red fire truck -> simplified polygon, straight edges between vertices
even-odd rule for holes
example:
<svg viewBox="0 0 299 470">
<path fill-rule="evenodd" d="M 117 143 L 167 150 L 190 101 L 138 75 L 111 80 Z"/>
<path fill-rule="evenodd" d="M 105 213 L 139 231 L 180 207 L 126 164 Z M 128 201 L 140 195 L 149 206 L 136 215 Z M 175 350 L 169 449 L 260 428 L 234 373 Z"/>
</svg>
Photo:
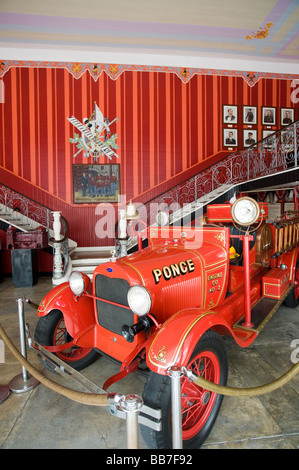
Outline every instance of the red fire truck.
<svg viewBox="0 0 299 470">
<path fill-rule="evenodd" d="M 268 203 L 259 203 L 250 197 L 244 196 L 231 203 L 208 205 L 201 226 L 152 226 L 148 228 L 148 246 L 124 257 L 114 258 L 95 269 L 92 281 L 84 274 L 74 271 L 67 282 L 56 287 L 41 301 L 38 311 L 39 319 L 35 333 L 35 340 L 46 347 L 74 368 L 80 370 L 93 362 L 100 352 L 120 362 L 120 372 L 106 380 L 104 390 L 129 373 L 147 369 L 148 376 L 143 395 L 144 403 L 150 407 L 162 410 L 162 427 L 159 431 L 143 426 L 142 431 L 145 442 L 150 448 L 171 448 L 171 379 L 167 371 L 174 365 L 178 365 L 216 384 L 225 385 L 227 381 L 228 365 L 222 336 L 230 334 L 241 348 L 251 344 L 282 302 L 291 307 L 297 306 L 299 299 L 299 215 L 295 212 L 281 216 L 272 223 L 268 223 Z M 184 448 L 199 448 L 206 439 L 214 424 L 221 406 L 223 396 L 199 387 L 185 376 L 181 382 L 182 433 Z"/>
</svg>

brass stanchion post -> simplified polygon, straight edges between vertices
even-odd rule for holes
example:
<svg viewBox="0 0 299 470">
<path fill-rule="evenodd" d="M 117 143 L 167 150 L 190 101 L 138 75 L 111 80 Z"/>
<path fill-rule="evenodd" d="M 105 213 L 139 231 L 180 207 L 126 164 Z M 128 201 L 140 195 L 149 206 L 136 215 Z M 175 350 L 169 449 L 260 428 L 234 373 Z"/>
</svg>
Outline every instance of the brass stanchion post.
<svg viewBox="0 0 299 470">
<path fill-rule="evenodd" d="M 27 371 L 23 365 L 22 367 L 22 373 L 13 378 L 10 382 L 9 385 L 10 390 L 15 393 L 21 393 L 26 392 L 32 389 L 38 385 L 39 381 L 34 377 L 29 375 Z M 17 298 L 18 308 L 19 326 L 20 334 L 21 352 L 24 358 L 27 359 L 26 338 L 25 331 L 24 308 L 24 304 L 25 298 Z"/>
<path fill-rule="evenodd" d="M 119 404 L 121 408 L 126 414 L 127 438 L 127 449 L 138 449 L 139 447 L 138 422 L 138 418 L 139 410 L 143 404 L 143 400 L 139 396 L 132 394 L 125 396 L 120 400 Z"/>
</svg>

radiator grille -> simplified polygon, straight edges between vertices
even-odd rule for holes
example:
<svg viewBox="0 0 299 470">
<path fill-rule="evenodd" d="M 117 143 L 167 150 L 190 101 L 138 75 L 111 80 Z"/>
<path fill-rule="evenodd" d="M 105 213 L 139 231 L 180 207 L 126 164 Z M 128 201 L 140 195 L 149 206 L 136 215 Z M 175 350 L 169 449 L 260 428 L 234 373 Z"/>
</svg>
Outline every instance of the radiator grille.
<svg viewBox="0 0 299 470">
<path fill-rule="evenodd" d="M 101 326 L 106 329 L 117 334 L 121 335 L 121 329 L 124 324 L 131 325 L 134 323 L 134 315 L 132 311 L 121 306 L 128 306 L 127 297 L 127 293 L 130 287 L 130 286 L 127 280 L 116 278 L 111 278 L 104 275 L 98 274 L 95 279 L 95 290 L 96 296 L 104 300 L 114 302 L 121 305 L 113 305 L 101 300 L 96 300 L 98 321 Z"/>
</svg>

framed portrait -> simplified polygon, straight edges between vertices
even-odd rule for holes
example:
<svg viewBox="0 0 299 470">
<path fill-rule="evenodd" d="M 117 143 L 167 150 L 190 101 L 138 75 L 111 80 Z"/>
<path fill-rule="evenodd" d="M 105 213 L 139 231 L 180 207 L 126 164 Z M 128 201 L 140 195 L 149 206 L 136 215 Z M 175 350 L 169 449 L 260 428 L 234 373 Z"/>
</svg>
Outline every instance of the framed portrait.
<svg viewBox="0 0 299 470">
<path fill-rule="evenodd" d="M 248 147 L 257 143 L 257 130 L 253 130 L 249 129 L 251 130 L 243 130 L 243 145 L 244 147 Z"/>
<path fill-rule="evenodd" d="M 79 204 L 96 204 L 104 202 L 112 203 L 116 203 L 119 201 L 120 189 L 120 164 L 73 164 L 73 193 L 74 203 Z"/>
<path fill-rule="evenodd" d="M 292 108 L 281 108 L 280 121 L 281 126 L 286 126 L 294 122 L 295 120 L 295 110 Z"/>
<path fill-rule="evenodd" d="M 228 124 L 237 124 L 238 122 L 238 107 L 234 105 L 223 105 L 223 123 Z"/>
<path fill-rule="evenodd" d="M 264 147 L 267 148 L 271 148 L 273 143 L 273 140 L 271 136 L 275 134 L 275 132 L 271 131 L 263 130 L 263 133 L 262 138 L 265 139 L 266 139 L 264 143 Z"/>
<path fill-rule="evenodd" d="M 238 134 L 237 129 L 225 128 L 223 130 L 223 146 L 226 147 L 237 147 L 238 145 Z"/>
<path fill-rule="evenodd" d="M 244 105 L 243 108 L 243 124 L 252 125 L 256 125 L 257 123 L 257 107 L 255 106 L 250 106 Z"/>
<path fill-rule="evenodd" d="M 272 107 L 262 107 L 262 124 L 264 125 L 271 126 L 275 126 L 276 124 L 276 108 Z"/>
</svg>

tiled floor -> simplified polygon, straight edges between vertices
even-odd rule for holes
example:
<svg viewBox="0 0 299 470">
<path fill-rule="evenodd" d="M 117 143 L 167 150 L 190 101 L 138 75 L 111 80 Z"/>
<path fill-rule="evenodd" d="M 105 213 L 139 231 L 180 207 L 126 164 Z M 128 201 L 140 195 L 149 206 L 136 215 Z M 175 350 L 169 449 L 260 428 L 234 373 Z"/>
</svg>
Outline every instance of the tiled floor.
<svg viewBox="0 0 299 470">
<path fill-rule="evenodd" d="M 21 394 L 11 393 L 7 400 L 0 405 L 0 448 L 7 449 L 107 449 L 126 449 L 126 426 L 124 421 L 110 414 L 108 408 L 82 405 L 61 396 L 40 384 L 34 390 Z M 299 374 L 290 383 L 270 394 L 252 398 L 238 397 L 225 397 L 218 419 L 203 449 L 299 449 Z M 251 387 L 268 383 L 280 376 L 294 365 L 291 361 L 291 344 L 294 339 L 299 339 L 299 307 L 292 309 L 280 307 L 253 345 L 246 349 L 239 348 L 230 337 L 226 339 L 229 361 L 229 385 L 235 387 Z M 38 303 L 44 295 L 52 288 L 51 279 L 41 277 L 33 288 L 14 288 L 11 279 L 6 278 L 0 285 L 0 322 L 14 343 L 19 347 L 19 331 L 16 298 L 24 297 Z M 118 366 L 102 356 L 97 362 L 83 371 L 84 375 L 101 386 L 108 377 L 119 370 Z M 133 393 L 141 396 L 145 381 L 143 376 L 131 374 L 108 390 L 126 394 Z M 5 362 L 0 364 L 0 384 L 7 385 L 13 377 L 21 373 L 21 366 L 6 347 L 5 352 Z M 25 303 L 25 317 L 30 326 L 32 336 L 37 320 L 36 311 Z M 51 379 L 70 387 L 75 387 L 70 379 L 46 372 Z M 28 358 L 38 369 L 42 370 L 34 351 L 28 350 Z M 140 434 L 139 448 L 143 450 L 147 448 Z"/>
</svg>

